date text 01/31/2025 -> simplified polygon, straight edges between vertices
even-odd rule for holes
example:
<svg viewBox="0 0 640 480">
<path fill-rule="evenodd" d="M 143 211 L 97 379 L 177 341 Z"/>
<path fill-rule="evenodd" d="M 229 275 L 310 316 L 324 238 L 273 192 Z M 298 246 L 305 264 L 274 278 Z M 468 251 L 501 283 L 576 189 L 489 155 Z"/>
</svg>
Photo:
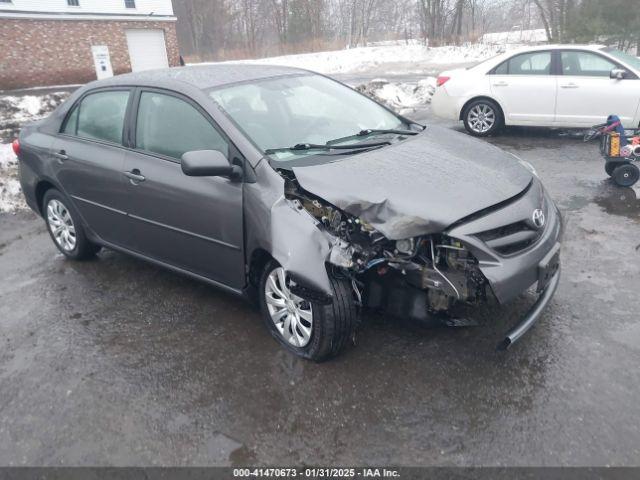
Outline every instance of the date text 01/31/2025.
<svg viewBox="0 0 640 480">
<path fill-rule="evenodd" d="M 293 478 L 297 477 L 308 478 L 354 478 L 358 477 L 363 478 L 395 478 L 399 477 L 399 472 L 393 469 L 381 468 L 308 468 L 300 469 L 299 468 L 241 468 L 233 470 L 233 476 L 236 478 L 250 477 L 265 478 L 273 477 L 278 478 Z"/>
</svg>

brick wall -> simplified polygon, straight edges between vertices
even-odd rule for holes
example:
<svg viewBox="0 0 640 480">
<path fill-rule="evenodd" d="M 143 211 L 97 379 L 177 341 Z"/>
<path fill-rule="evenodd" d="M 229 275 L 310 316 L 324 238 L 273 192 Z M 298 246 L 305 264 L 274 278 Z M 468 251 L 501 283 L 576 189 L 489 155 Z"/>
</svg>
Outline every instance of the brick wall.
<svg viewBox="0 0 640 480">
<path fill-rule="evenodd" d="M 91 45 L 108 45 L 114 74 L 131 72 L 125 29 L 164 29 L 168 57 L 170 66 L 177 66 L 179 62 L 179 53 L 174 22 L 158 21 L 60 20 L 0 19 L 0 90 L 23 88 L 35 86 L 56 85 L 84 83 L 96 79 L 95 71 L 91 49 Z"/>
</svg>

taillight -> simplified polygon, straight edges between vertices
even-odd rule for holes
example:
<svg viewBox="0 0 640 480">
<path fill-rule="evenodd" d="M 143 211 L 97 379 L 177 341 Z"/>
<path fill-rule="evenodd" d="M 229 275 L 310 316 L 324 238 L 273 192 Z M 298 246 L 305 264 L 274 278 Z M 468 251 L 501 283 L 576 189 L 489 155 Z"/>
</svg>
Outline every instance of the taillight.
<svg viewBox="0 0 640 480">
<path fill-rule="evenodd" d="M 15 139 L 12 143 L 12 149 L 16 156 L 18 156 L 20 152 L 20 143 L 18 139 Z"/>
<path fill-rule="evenodd" d="M 437 76 L 437 81 L 436 83 L 438 87 L 439 87 L 445 84 L 451 77 L 445 76 L 439 76 L 438 78 Z"/>
</svg>

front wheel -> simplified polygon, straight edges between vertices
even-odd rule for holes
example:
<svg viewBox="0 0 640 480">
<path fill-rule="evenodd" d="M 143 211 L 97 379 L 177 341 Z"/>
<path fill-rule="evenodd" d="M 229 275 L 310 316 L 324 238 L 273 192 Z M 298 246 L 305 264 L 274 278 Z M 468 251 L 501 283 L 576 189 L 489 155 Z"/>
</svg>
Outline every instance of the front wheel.
<svg viewBox="0 0 640 480">
<path fill-rule="evenodd" d="M 494 101 L 482 99 L 474 101 L 465 107 L 462 116 L 466 130 L 473 136 L 484 137 L 494 134 L 503 126 L 504 120 L 500 109 Z"/>
<path fill-rule="evenodd" d="M 290 291 L 291 281 L 285 270 L 276 261 L 269 263 L 265 269 L 260 282 L 261 312 L 266 325 L 273 337 L 289 351 L 300 357 L 316 361 L 322 361 L 335 356 L 343 350 L 357 327 L 358 315 L 350 283 L 346 280 L 330 277 L 332 292 L 332 301 L 328 305 L 303 299 Z"/>
</svg>

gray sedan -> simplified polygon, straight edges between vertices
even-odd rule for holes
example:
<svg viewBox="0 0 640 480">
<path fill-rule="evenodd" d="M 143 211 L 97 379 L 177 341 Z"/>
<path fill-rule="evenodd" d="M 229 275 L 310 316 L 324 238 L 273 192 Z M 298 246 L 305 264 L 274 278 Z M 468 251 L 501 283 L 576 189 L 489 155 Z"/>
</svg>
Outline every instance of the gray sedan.
<svg viewBox="0 0 640 480">
<path fill-rule="evenodd" d="M 508 347 L 533 325 L 552 296 L 558 283 L 561 222 L 559 213 L 531 166 L 495 147 L 450 130 L 416 124 L 338 82 L 307 71 L 279 67 L 220 65 L 161 70 L 120 76 L 86 85 L 43 121 L 24 127 L 14 147 L 19 153 L 21 182 L 28 205 L 45 219 L 54 244 L 67 257 L 78 260 L 91 258 L 103 247 L 128 253 L 257 301 L 270 333 L 289 351 L 309 359 L 322 360 L 338 354 L 353 338 L 362 308 L 372 308 L 395 315 L 425 320 L 450 318 L 457 305 L 479 306 L 493 299 L 505 304 L 535 284 L 540 297 L 506 337 L 500 346 Z"/>
</svg>

